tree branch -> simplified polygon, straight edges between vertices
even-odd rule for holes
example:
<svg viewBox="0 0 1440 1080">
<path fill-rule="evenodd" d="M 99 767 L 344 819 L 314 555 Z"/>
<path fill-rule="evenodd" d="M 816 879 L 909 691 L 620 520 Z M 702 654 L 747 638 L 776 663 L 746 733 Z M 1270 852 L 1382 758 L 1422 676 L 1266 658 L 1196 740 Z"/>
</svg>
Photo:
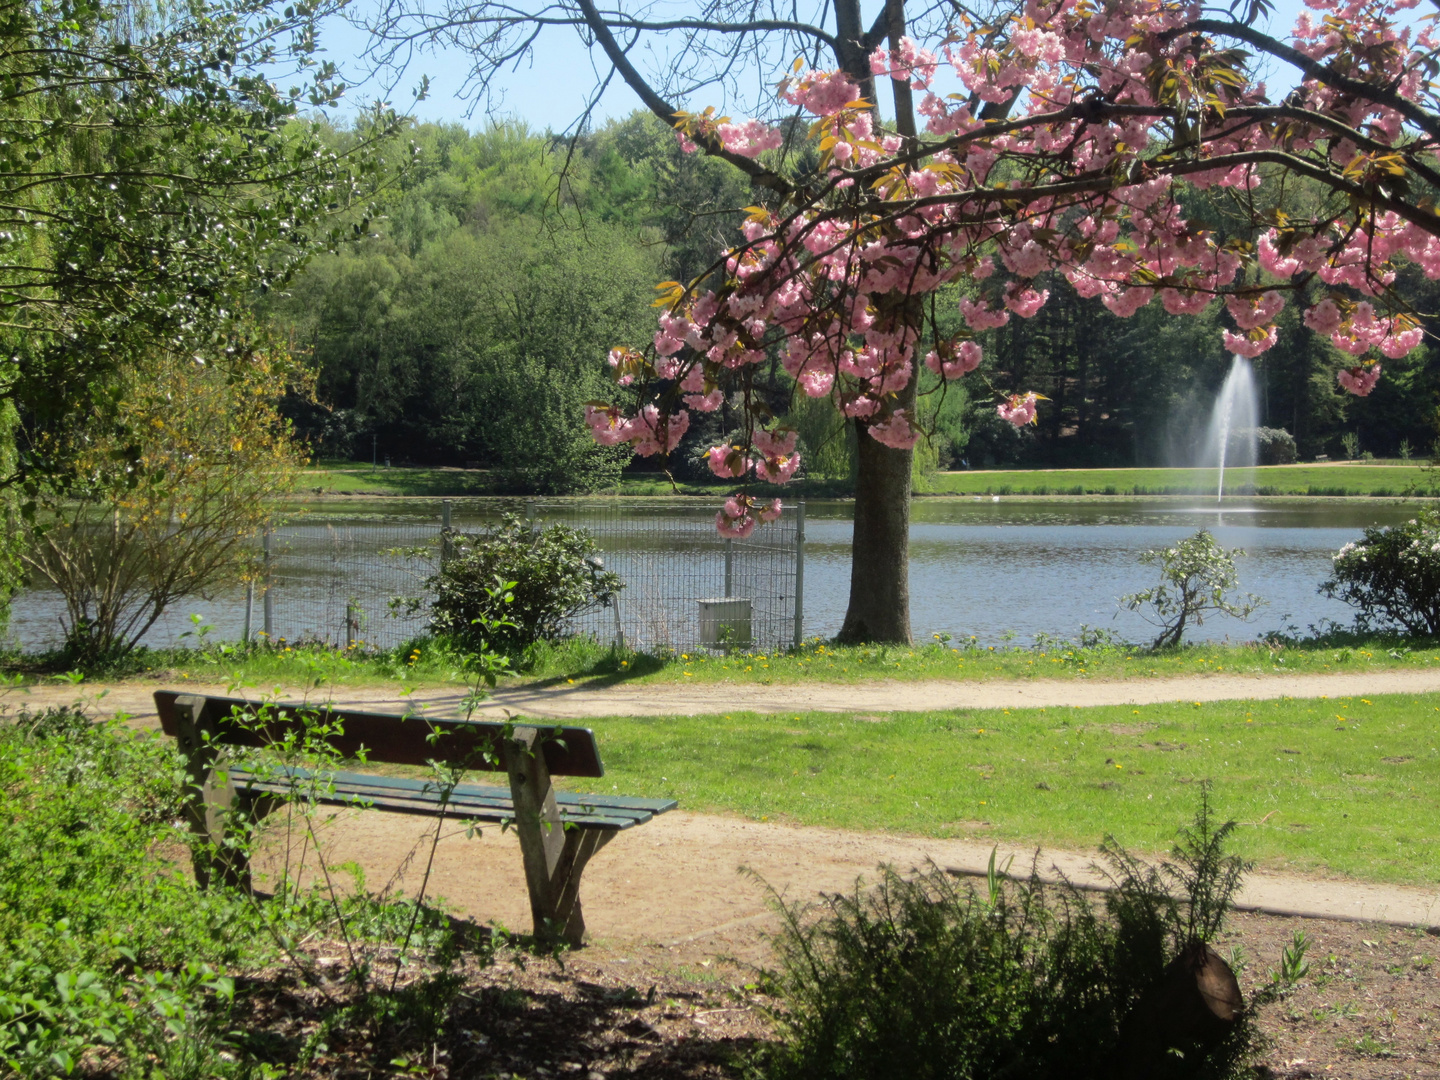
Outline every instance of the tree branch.
<svg viewBox="0 0 1440 1080">
<path fill-rule="evenodd" d="M 587 25 L 613 65 L 624 80 L 654 114 L 669 126 L 674 126 L 677 109 L 662 98 L 645 80 L 629 61 L 625 51 L 621 48 L 591 0 L 577 0 Z M 727 150 L 716 138 L 703 136 L 699 140 L 707 153 L 725 160 L 747 174 L 754 183 L 770 188 L 783 195 L 789 195 L 793 186 L 782 177 L 751 159 Z"/>
</svg>

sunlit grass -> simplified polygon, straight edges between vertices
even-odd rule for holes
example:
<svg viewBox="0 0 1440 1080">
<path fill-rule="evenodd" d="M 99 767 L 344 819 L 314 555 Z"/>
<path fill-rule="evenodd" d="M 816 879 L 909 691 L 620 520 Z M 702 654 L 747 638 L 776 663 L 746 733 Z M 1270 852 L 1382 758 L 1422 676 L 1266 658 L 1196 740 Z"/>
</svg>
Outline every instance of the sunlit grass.
<svg viewBox="0 0 1440 1080">
<path fill-rule="evenodd" d="M 1214 494 L 1219 477 L 1215 469 L 1100 469 L 1026 470 L 940 473 L 930 481 L 930 490 L 938 494 L 1159 495 Z M 1227 471 L 1226 492 L 1232 494 L 1337 496 L 1342 495 L 1398 496 L 1431 490 L 1433 484 L 1428 467 L 1420 463 L 1351 463 L 1261 467 Z"/>
<path fill-rule="evenodd" d="M 1130 469 L 1015 469 L 944 472 L 928 477 L 923 485 L 925 495 L 1083 495 L 1139 496 L 1207 494 L 1215 492 L 1218 477 L 1215 469 L 1134 468 Z M 1436 494 L 1439 483 L 1426 463 L 1392 460 L 1381 462 L 1321 463 L 1227 471 L 1226 491 L 1232 495 L 1293 496 L 1400 496 L 1408 494 Z M 464 496 L 493 493 L 496 478 L 487 470 L 431 467 L 375 467 L 355 462 L 321 462 L 302 473 L 298 495 L 366 495 Z M 677 494 L 714 498 L 730 493 L 734 484 L 705 481 L 674 481 L 659 472 L 624 475 L 616 486 L 595 495 L 662 496 Z M 756 492 L 784 494 L 788 497 L 843 497 L 851 493 L 848 481 L 813 479 L 800 480 L 782 488 L 760 485 Z"/>
<path fill-rule="evenodd" d="M 1265 868 L 1341 874 L 1380 881 L 1433 885 L 1440 876 L 1440 694 L 1222 703 L 856 715 L 814 712 L 770 715 L 736 712 L 697 717 L 611 718 L 593 721 L 607 773 L 589 789 L 677 799 L 686 811 L 736 813 L 753 819 L 832 827 L 1028 843 L 1088 851 L 1108 831 L 1136 850 L 1162 850 L 1193 815 L 1202 782 L 1209 782 L 1220 812 L 1241 822 L 1238 849 Z"/>
<path fill-rule="evenodd" d="M 634 653 L 588 639 L 539 644 L 510 657 L 516 675 L 504 681 L 510 685 L 603 687 L 612 685 L 833 683 L 1066 679 L 1121 680 L 1207 675 L 1260 676 L 1423 669 L 1440 663 L 1440 650 L 1434 643 L 1340 634 L 1290 642 L 1205 643 L 1155 654 L 1139 648 L 1052 642 L 1042 646 L 979 646 L 973 641 L 937 641 L 913 647 L 837 646 L 814 638 L 799 649 L 725 653 L 721 651 Z M 90 681 L 136 677 L 254 685 L 458 685 L 473 681 L 468 657 L 440 640 L 423 639 L 391 650 L 341 649 L 279 642 L 245 649 L 228 643 L 193 649 L 140 650 L 120 667 L 83 673 Z M 41 656 L 10 657 L 8 669 L 14 679 L 34 682 L 68 677 L 53 658 Z"/>
<path fill-rule="evenodd" d="M 809 681 L 850 683 L 878 680 L 1100 679 L 1116 680 L 1204 674 L 1261 675 L 1373 670 L 1440 664 L 1440 649 L 1432 645 L 1342 634 L 1293 642 L 1204 643 L 1153 654 L 1143 647 L 1085 646 L 1060 642 L 1041 647 L 1007 646 L 982 647 L 973 642 L 938 641 L 913 647 L 881 646 L 837 646 L 814 638 L 799 649 L 730 654 L 702 651 L 630 658 L 607 654 L 591 667 L 574 664 L 566 671 L 566 651 L 558 648 L 543 667 L 531 671 L 532 677 L 558 676 L 612 679 L 620 675 L 640 682 L 738 682 L 773 684 Z"/>
</svg>

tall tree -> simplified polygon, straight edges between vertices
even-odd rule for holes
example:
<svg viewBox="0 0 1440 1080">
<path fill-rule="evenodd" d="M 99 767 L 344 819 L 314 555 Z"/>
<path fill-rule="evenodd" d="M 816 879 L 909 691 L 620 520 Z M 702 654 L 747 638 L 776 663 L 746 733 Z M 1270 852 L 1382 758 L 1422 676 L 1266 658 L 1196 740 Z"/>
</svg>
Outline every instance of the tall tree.
<svg viewBox="0 0 1440 1080">
<path fill-rule="evenodd" d="M 348 153 L 334 152 L 298 110 L 330 104 L 345 91 L 330 65 L 314 63 L 315 20 L 326 13 L 321 7 L 286 7 L 263 0 L 203 0 L 151 7 L 119 0 L 4 0 L 0 5 L 0 264 L 0 339 L 9 363 L 0 380 L 0 399 L 17 405 L 26 431 L 13 483 L 64 483 L 70 464 L 42 451 L 39 434 L 110 402 L 108 417 L 118 420 L 113 376 L 156 350 L 207 355 L 216 363 L 245 352 L 223 349 L 245 326 L 241 311 L 253 296 L 286 281 L 313 250 L 364 229 L 363 211 L 341 224 L 383 172 L 380 148 L 394 128 L 394 116 L 377 112 Z M 299 84 L 286 92 L 271 80 L 289 75 Z"/>
<path fill-rule="evenodd" d="M 542 27 L 569 24 L 657 116 L 674 122 L 689 145 L 740 167 L 765 196 L 747 221 L 746 242 L 728 252 L 704 280 L 669 285 L 653 347 L 610 352 L 617 381 L 640 390 L 638 400 L 589 412 L 598 440 L 659 454 L 674 448 L 695 412 L 720 406 L 720 383 L 743 387 L 776 348 L 807 394 L 830 398 L 860 429 L 852 589 L 842 639 L 909 640 L 906 559 L 911 450 L 917 437 L 917 360 L 948 381 L 975 369 L 982 353 L 974 334 L 1038 314 L 1050 296 L 1039 279 L 1053 273 L 1124 318 L 1159 298 L 1170 315 L 1202 313 L 1221 295 L 1232 326 L 1221 330 L 1225 349 L 1255 357 L 1274 347 L 1287 297 L 1322 281 L 1327 291 L 1305 311 L 1305 325 L 1356 359 L 1337 376 L 1350 393 L 1369 394 L 1381 372 L 1375 351 L 1396 359 L 1419 345 L 1421 328 L 1393 303 L 1394 261 L 1410 259 L 1429 277 L 1440 277 L 1440 223 L 1430 197 L 1440 185 L 1440 114 L 1430 76 L 1440 64 L 1430 27 L 1416 33 L 1399 18 L 1407 0 L 1309 0 L 1324 21 L 1303 13 L 1288 41 L 1259 29 L 1264 0 L 1220 12 L 1167 0 L 1030 0 L 976 14 L 960 5 L 925 7 L 911 28 L 904 0 L 889 0 L 867 26 L 857 0 L 822 4 L 808 23 L 789 8 L 711 0 L 697 16 L 663 20 L 650 7 L 601 9 L 591 0 L 539 7 L 466 0 L 417 11 L 396 1 L 375 25 L 382 41 L 445 40 L 472 48 L 480 87 L 502 65 L 530 52 Z M 794 434 L 775 429 L 757 402 L 741 444 L 714 447 L 711 465 L 720 476 L 784 478 L 794 472 Z M 813 123 L 738 121 L 679 106 L 688 96 L 731 94 L 752 75 Z M 1226 189 L 1249 236 L 1217 236 L 1211 223 L 1186 213 L 1184 191 Z M 1253 194 L 1266 180 L 1281 189 L 1301 177 L 1323 194 L 1308 211 L 1292 214 Z M 722 531 L 742 535 L 777 511 L 738 494 L 719 518 Z M 1276 105 L 1254 76 L 1254 55 L 1289 68 L 1299 86 Z M 959 303 L 966 327 L 947 335 L 934 301 L 949 284 L 967 278 L 976 285 Z M 996 411 L 1016 426 L 1036 421 L 1038 396 L 1015 392 Z M 876 83 L 888 84 L 893 110 L 882 125 Z M 632 57 L 661 57 L 644 73 Z M 937 86 L 943 66 L 957 91 Z"/>
</svg>

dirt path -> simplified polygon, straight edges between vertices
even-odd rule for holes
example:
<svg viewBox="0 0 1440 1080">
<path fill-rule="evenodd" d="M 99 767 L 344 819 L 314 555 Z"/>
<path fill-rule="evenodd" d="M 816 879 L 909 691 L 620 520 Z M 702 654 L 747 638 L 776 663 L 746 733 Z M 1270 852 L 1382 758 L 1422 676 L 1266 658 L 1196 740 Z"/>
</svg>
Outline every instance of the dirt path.
<svg viewBox="0 0 1440 1080">
<path fill-rule="evenodd" d="M 507 714 L 545 719 L 580 719 L 606 716 L 691 715 L 737 710 L 767 713 L 810 710 L 844 712 L 924 711 L 969 708 L 1006 708 L 1148 704 L 1176 701 L 1264 700 L 1288 697 L 1309 698 L 1440 691 L 1440 670 L 1390 670 L 1374 672 L 1257 676 L 1213 675 L 1109 681 L 1093 680 L 957 681 L 755 684 L 623 684 L 599 688 L 576 685 L 507 688 L 496 691 L 478 715 L 500 717 Z M 85 700 L 103 712 L 124 711 L 142 721 L 155 718 L 151 693 L 161 685 L 214 694 L 226 694 L 226 686 L 132 681 L 112 685 L 44 686 L 0 691 L 0 707 L 31 707 Z M 332 700 L 382 711 L 400 711 L 411 705 L 438 717 L 458 714 L 466 691 L 456 687 L 430 687 L 404 697 L 396 686 L 352 687 L 341 685 L 310 692 L 310 700 Z M 277 697 L 274 688 L 249 687 L 239 692 L 251 697 Z M 305 695 L 294 688 L 279 688 L 280 699 L 296 700 Z"/>
<path fill-rule="evenodd" d="M 788 825 L 674 811 L 617 837 L 586 869 L 583 892 L 587 924 L 595 940 L 667 945 L 712 938 L 716 950 L 733 955 L 756 945 L 755 929 L 774 925 L 766 900 L 766 885 L 790 900 L 812 900 L 822 892 L 849 891 L 861 875 L 873 879 L 880 863 L 905 871 L 932 864 L 964 874 L 984 875 L 993 847 L 988 843 Z M 520 854 L 514 834 L 490 827 L 472 837 L 446 826 L 438 847 L 429 892 L 444 897 L 457 913 L 528 931 L 529 915 Z M 1271 913 L 1428 926 L 1440 924 L 1440 890 L 1256 873 L 1248 876 L 1239 907 Z M 320 847 L 331 866 L 353 861 L 364 867 L 370 888 L 387 883 L 411 893 L 420 885 L 435 825 L 428 819 L 369 811 L 348 811 L 320 831 Z M 1055 852 L 1005 845 L 996 851 L 999 866 L 1013 856 L 1013 868 L 1025 872 L 1036 857 L 1043 877 L 1054 878 L 1057 871 L 1079 884 L 1099 884 L 1091 854 Z M 284 847 L 279 844 L 259 870 L 273 874 L 281 864 Z"/>
<path fill-rule="evenodd" d="M 713 936 L 719 949 L 743 948 L 768 916 L 763 886 L 743 866 L 788 898 L 806 898 L 848 888 L 883 862 L 906 870 L 930 862 L 965 873 L 983 873 L 992 850 L 989 843 L 795 826 L 681 812 L 671 813 L 620 837 L 597 858 L 586 874 L 585 896 L 591 932 L 599 939 L 671 943 Z M 517 688 L 500 691 L 485 711 L 556 719 L 625 715 L 697 714 L 728 709 L 866 711 L 1150 703 L 1174 700 L 1258 699 L 1440 691 L 1440 671 L 1386 671 L 1372 674 L 1245 677 L 1212 676 L 1120 682 L 1072 681 L 745 685 L 642 685 L 605 688 Z M 461 830 L 441 838 L 429 892 L 445 896 L 457 912 L 514 928 L 529 927 L 523 875 L 514 836 L 491 828 L 468 840 Z M 1256 910 L 1424 926 L 1440 925 L 1440 890 L 1255 874 L 1240 901 Z M 346 812 L 322 835 L 322 849 L 330 866 L 352 861 L 363 867 L 371 888 L 390 881 L 407 891 L 417 889 L 431 822 L 398 814 Z M 141 724 L 154 721 L 151 684 L 131 682 L 109 686 L 63 686 L 0 691 L 0 706 L 13 708 L 87 700 L 100 712 L 127 712 Z M 438 716 L 456 713 L 462 694 L 451 687 L 420 691 L 407 700 L 391 688 L 340 688 L 331 690 L 336 701 L 390 711 L 413 703 Z M 1043 873 L 1056 868 L 1078 882 L 1092 881 L 1089 853 L 1043 852 L 1038 863 Z M 1009 847 L 998 854 L 1025 868 L 1036 852 Z M 274 872 L 284 848 L 278 848 L 265 869 Z M 225 687 L 195 686 L 195 692 L 225 693 Z"/>
</svg>

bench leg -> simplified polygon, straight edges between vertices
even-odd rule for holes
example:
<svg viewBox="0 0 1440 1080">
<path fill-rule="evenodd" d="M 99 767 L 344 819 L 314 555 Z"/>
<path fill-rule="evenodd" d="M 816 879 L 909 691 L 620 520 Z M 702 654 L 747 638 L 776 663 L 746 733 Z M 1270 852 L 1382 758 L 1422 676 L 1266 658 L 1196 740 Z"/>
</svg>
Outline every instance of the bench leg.
<svg viewBox="0 0 1440 1080">
<path fill-rule="evenodd" d="M 179 746 L 186 759 L 188 797 L 186 813 L 190 829 L 196 840 L 193 856 L 194 874 L 201 889 L 218 883 L 250 891 L 251 875 L 246 853 L 239 848 L 225 846 L 225 827 L 229 817 L 248 808 L 231 783 L 218 781 L 214 768 L 217 747 L 206 737 L 207 726 L 201 716 L 206 699 L 197 695 L 184 695 L 176 699 L 175 706 L 179 729 Z"/>
<path fill-rule="evenodd" d="M 579 893 L 580 878 L 588 861 L 614 835 L 608 830 L 564 828 L 541 747 L 541 731 L 532 727 L 516 727 L 514 738 L 506 743 L 505 754 L 515 814 L 515 826 L 520 843 L 530 901 L 535 937 L 543 943 L 562 941 L 572 946 L 581 945 L 585 929 Z"/>
</svg>

